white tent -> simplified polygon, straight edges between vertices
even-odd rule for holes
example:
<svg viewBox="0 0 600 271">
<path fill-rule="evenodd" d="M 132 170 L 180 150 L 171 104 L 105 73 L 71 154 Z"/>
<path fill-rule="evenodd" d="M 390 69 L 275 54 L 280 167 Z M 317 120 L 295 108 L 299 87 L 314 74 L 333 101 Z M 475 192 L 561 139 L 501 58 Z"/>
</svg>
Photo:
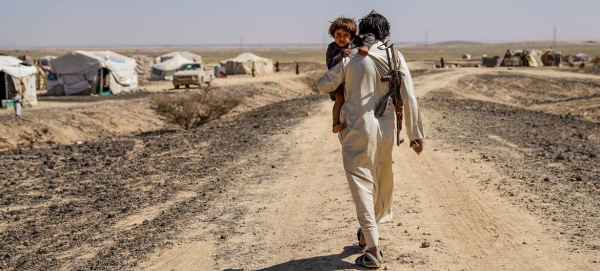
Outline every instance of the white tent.
<svg viewBox="0 0 600 271">
<path fill-rule="evenodd" d="M 269 74 L 273 73 L 273 61 L 269 59 L 263 58 L 252 53 L 249 52 L 245 52 L 232 59 L 221 61 L 221 66 L 225 68 L 227 74 L 252 74 L 252 67 L 254 66 L 256 75 Z"/>
<path fill-rule="evenodd" d="M 180 56 L 187 59 L 191 60 L 192 62 L 201 63 L 202 63 L 202 59 L 200 55 L 194 54 L 190 52 L 184 51 L 180 52 L 173 52 L 165 54 L 160 56 L 160 62 L 164 62 L 176 56 Z"/>
<path fill-rule="evenodd" d="M 132 91 L 138 87 L 138 81 L 136 69 L 137 64 L 135 60 L 125 56 L 109 51 L 75 51 L 59 57 L 55 59 L 51 60 L 52 71 L 56 76 L 48 80 L 47 89 L 49 95 L 84 95 L 93 93 L 97 93 L 101 82 L 104 90 L 109 89 L 111 93 L 115 94 Z"/>
<path fill-rule="evenodd" d="M 33 105 L 37 105 L 36 84 L 36 79 L 37 69 L 34 67 L 21 65 L 22 61 L 16 58 L 8 56 L 0 56 L 0 100 L 9 100 L 12 96 L 12 92 L 15 90 L 21 94 L 24 103 L 28 103 Z"/>
<path fill-rule="evenodd" d="M 152 68 L 151 80 L 172 80 L 173 74 L 184 64 L 193 63 L 194 61 L 186 58 L 180 55 L 176 55 L 163 62 L 154 65 Z M 202 61 L 197 61 L 200 63 Z"/>
</svg>

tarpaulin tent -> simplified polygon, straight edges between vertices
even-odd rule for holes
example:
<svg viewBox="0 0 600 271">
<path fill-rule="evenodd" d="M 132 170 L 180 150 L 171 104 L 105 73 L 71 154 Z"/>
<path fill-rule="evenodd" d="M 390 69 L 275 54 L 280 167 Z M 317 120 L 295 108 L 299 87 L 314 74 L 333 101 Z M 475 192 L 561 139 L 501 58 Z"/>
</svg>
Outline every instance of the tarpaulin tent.
<svg viewBox="0 0 600 271">
<path fill-rule="evenodd" d="M 249 52 L 245 52 L 232 59 L 221 61 L 221 66 L 225 68 L 227 74 L 252 74 L 252 68 L 254 65 L 255 73 L 256 75 L 269 74 L 273 73 L 273 61 L 269 59 L 263 58 Z"/>
<path fill-rule="evenodd" d="M 180 52 L 173 52 L 165 54 L 160 56 L 160 62 L 163 62 L 168 60 L 178 55 L 184 58 L 188 59 L 192 62 L 198 63 L 202 63 L 202 59 L 201 56 L 190 52 L 184 51 Z"/>
<path fill-rule="evenodd" d="M 0 100 L 9 100 L 12 96 L 12 92 L 15 90 L 20 93 L 24 103 L 28 103 L 33 105 L 37 104 L 36 85 L 36 80 L 37 68 L 25 65 L 21 65 L 22 61 L 16 58 L 9 56 L 0 56 Z"/>
<path fill-rule="evenodd" d="M 176 55 L 163 62 L 154 65 L 152 68 L 151 80 L 172 80 L 173 75 L 181 66 L 185 64 L 194 63 L 194 61 L 186 58 L 180 55 Z M 201 63 L 201 61 L 196 61 L 196 63 Z"/>
<path fill-rule="evenodd" d="M 518 50 L 512 51 L 508 50 L 505 55 L 502 61 L 501 66 L 519 66 L 540 67 L 544 65 L 541 59 L 541 54 L 539 50 L 529 50 L 531 51 L 523 50 Z"/>
<path fill-rule="evenodd" d="M 585 62 L 589 61 L 589 56 L 587 54 L 583 53 L 579 53 L 577 54 L 573 57 L 573 61 L 579 62 L 582 61 L 580 62 Z"/>
<path fill-rule="evenodd" d="M 84 95 L 93 93 L 97 93 L 101 86 L 103 90 L 108 90 L 114 94 L 118 94 L 122 92 L 130 92 L 138 87 L 138 79 L 136 69 L 137 64 L 135 60 L 125 56 L 109 51 L 73 51 L 50 61 L 52 68 L 52 72 L 49 76 L 47 87 L 48 95 Z"/>
<path fill-rule="evenodd" d="M 550 50 L 546 50 L 542 55 L 541 58 L 544 65 L 545 66 L 560 66 L 562 62 L 562 53 L 560 52 L 554 52 Z"/>
</svg>

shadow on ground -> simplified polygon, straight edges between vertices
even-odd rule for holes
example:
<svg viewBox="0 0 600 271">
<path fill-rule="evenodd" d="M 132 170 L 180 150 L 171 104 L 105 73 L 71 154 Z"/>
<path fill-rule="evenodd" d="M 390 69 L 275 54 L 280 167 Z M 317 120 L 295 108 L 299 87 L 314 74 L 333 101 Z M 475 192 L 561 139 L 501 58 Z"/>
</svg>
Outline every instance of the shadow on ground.
<svg viewBox="0 0 600 271">
<path fill-rule="evenodd" d="M 342 260 L 356 253 L 356 246 L 346 246 L 341 253 L 329 255 L 321 256 L 314 257 L 305 259 L 293 260 L 273 266 L 258 270 L 263 271 L 279 271 L 302 270 L 314 270 L 327 271 L 351 269 L 357 267 L 352 264 Z"/>
</svg>

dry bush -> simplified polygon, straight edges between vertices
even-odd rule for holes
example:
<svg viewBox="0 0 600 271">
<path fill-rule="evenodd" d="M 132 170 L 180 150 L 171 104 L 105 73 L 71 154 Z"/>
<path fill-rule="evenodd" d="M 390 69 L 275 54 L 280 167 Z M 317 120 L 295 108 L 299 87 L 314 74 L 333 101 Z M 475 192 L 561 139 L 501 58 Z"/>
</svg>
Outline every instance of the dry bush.
<svg viewBox="0 0 600 271">
<path fill-rule="evenodd" d="M 242 97 L 233 93 L 220 91 L 210 91 L 208 92 L 202 92 L 182 93 L 167 95 L 157 95 L 151 98 L 151 109 L 165 121 L 170 124 L 175 124 L 186 130 L 195 128 L 209 121 L 220 117 L 228 112 L 242 101 Z"/>
</svg>

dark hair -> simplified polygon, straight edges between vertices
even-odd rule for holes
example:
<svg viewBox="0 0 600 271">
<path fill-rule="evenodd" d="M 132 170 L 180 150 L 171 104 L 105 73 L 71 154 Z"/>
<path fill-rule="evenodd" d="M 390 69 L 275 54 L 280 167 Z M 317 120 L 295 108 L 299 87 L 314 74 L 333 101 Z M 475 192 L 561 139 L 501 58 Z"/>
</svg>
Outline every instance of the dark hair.
<svg viewBox="0 0 600 271">
<path fill-rule="evenodd" d="M 359 20 L 359 24 L 358 28 L 359 34 L 366 34 L 370 33 L 374 35 L 377 40 L 380 40 L 389 36 L 390 32 L 390 25 L 386 18 L 382 15 L 373 10 L 367 15 Z"/>
<path fill-rule="evenodd" d="M 329 32 L 330 36 L 334 37 L 335 32 L 339 29 L 342 29 L 350 33 L 352 39 L 356 36 L 357 28 L 356 22 L 352 19 L 347 18 L 343 17 L 339 17 L 341 18 L 338 18 L 332 22 L 329 28 Z"/>
</svg>

